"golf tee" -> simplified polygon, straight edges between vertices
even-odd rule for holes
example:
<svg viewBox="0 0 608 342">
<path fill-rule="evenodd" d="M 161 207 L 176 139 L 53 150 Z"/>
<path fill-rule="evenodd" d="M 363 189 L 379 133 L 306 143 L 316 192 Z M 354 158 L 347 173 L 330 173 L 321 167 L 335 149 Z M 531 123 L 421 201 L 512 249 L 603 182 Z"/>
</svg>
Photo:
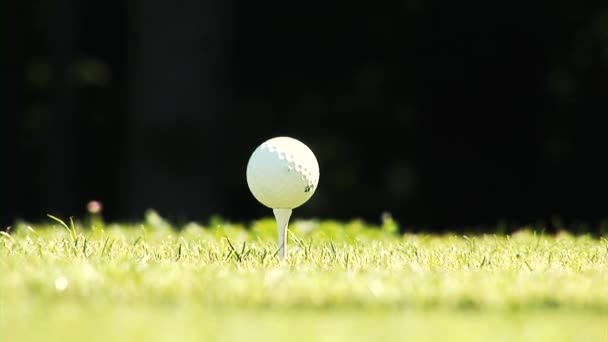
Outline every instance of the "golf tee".
<svg viewBox="0 0 608 342">
<path fill-rule="evenodd" d="M 273 209 L 274 216 L 277 223 L 278 235 L 278 250 L 277 254 L 280 260 L 284 260 L 287 255 L 287 232 L 289 220 L 292 213 L 292 209 Z"/>
</svg>

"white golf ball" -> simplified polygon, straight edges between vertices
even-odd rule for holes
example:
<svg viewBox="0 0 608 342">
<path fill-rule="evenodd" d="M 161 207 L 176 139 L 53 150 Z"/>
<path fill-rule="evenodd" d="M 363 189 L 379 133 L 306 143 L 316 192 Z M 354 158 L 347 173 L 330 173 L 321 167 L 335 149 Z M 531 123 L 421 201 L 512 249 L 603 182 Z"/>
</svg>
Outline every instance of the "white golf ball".
<svg viewBox="0 0 608 342">
<path fill-rule="evenodd" d="M 292 209 L 298 207 L 307 201 L 313 194 L 317 187 L 319 179 L 319 165 L 313 152 L 303 143 L 295 139 L 287 137 L 276 137 L 263 143 L 254 151 L 249 160 L 246 173 L 249 189 L 257 200 L 264 205 L 273 209 Z"/>
</svg>

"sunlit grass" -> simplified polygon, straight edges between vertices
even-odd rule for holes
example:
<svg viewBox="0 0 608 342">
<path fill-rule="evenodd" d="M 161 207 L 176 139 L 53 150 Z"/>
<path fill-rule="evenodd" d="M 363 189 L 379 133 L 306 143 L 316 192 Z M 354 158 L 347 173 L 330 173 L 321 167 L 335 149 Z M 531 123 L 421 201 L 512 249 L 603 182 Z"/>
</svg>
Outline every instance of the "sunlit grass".
<svg viewBox="0 0 608 342">
<path fill-rule="evenodd" d="M 563 234 L 548 237 L 529 228 L 511 236 L 476 236 L 396 234 L 397 225 L 389 219 L 377 227 L 358 221 L 346 222 L 297 220 L 290 226 L 289 259 L 282 262 L 276 258 L 276 230 L 273 219 L 266 219 L 243 225 L 214 219 L 205 227 L 195 223 L 175 228 L 151 211 L 141 225 L 106 225 L 97 217 L 82 224 L 51 220 L 45 225 L 16 224 L 9 234 L 0 234 L 0 341 L 79 339 L 86 335 L 89 340 L 243 340 L 258 336 L 268 340 L 343 340 L 398 339 L 406 336 L 445 339 L 489 339 L 570 340 L 582 333 L 575 327 L 586 326 L 584 336 L 598 341 L 608 336 L 608 241 L 604 238 Z"/>
</svg>

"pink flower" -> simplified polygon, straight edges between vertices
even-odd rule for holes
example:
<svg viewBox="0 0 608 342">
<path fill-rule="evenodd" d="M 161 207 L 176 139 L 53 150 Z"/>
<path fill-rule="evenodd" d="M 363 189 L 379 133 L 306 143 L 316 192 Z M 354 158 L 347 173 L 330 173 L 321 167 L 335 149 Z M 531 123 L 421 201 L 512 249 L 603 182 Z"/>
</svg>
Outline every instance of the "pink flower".
<svg viewBox="0 0 608 342">
<path fill-rule="evenodd" d="M 87 209 L 90 214 L 100 214 L 103 208 L 101 202 L 94 200 L 90 200 L 87 205 Z"/>
</svg>

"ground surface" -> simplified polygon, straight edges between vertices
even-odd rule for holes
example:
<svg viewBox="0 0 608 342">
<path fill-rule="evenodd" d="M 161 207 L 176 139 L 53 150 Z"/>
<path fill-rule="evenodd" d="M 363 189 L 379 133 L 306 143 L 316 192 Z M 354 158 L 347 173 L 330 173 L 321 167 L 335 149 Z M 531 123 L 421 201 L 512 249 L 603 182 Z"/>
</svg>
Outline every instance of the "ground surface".
<svg viewBox="0 0 608 342">
<path fill-rule="evenodd" d="M 7 234 L 0 235 L 0 341 L 259 341 L 380 341 L 413 339 L 484 341 L 608 341 L 608 240 L 563 234 L 548 236 L 528 230 L 509 236 L 456 236 L 396 235 L 394 222 L 389 220 L 377 227 L 370 227 L 360 222 L 296 221 L 291 226 L 289 261 L 281 263 L 274 256 L 276 248 L 274 223 L 271 219 L 254 222 L 246 227 L 215 220 L 205 227 L 189 223 L 179 233 L 154 213 L 149 213 L 143 224 L 130 226 L 106 225 L 95 219 L 73 229 L 51 220 L 44 226 L 17 225 Z"/>
</svg>

